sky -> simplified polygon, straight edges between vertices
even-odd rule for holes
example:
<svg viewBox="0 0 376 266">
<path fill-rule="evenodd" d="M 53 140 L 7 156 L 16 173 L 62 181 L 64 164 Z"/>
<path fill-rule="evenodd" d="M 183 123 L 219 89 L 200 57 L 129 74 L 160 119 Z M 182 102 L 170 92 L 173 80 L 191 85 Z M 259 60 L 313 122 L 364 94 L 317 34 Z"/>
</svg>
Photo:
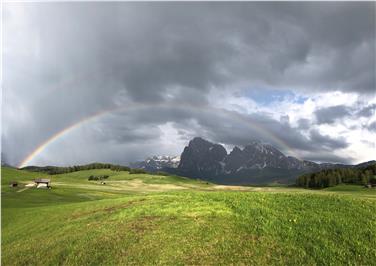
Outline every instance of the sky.
<svg viewBox="0 0 376 266">
<path fill-rule="evenodd" d="M 179 155 L 192 137 L 199 136 L 224 145 L 229 152 L 234 146 L 243 147 L 255 139 L 274 145 L 287 155 L 318 162 L 358 163 L 376 159 L 375 2 L 137 2 L 121 2 L 3 3 L 3 34 L 2 127 L 2 160 L 15 166 L 36 165 L 69 165 L 96 162 L 126 163 L 141 160 L 152 155 Z"/>
</svg>

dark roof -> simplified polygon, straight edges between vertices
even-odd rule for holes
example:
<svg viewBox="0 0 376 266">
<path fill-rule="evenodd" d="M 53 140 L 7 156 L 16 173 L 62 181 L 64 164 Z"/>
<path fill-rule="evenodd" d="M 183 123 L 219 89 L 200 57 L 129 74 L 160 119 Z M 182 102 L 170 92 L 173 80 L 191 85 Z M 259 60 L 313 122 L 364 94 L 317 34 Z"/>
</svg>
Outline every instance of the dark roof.
<svg viewBox="0 0 376 266">
<path fill-rule="evenodd" d="M 36 179 L 33 181 L 36 183 L 50 183 L 50 179 L 40 178 Z"/>
</svg>

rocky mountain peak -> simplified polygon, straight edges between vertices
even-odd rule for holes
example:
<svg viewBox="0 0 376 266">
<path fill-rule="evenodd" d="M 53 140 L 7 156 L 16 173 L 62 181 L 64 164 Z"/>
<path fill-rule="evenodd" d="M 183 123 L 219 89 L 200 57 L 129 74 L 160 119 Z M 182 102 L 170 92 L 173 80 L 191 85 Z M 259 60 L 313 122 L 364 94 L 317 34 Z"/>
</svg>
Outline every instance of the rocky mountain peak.
<svg viewBox="0 0 376 266">
<path fill-rule="evenodd" d="M 180 163 L 178 167 L 180 171 L 185 172 L 191 175 L 196 176 L 206 175 L 210 173 L 218 174 L 222 172 L 224 163 L 223 160 L 227 156 L 227 152 L 225 148 L 221 145 L 212 143 L 199 137 L 197 137 L 190 141 L 188 146 L 185 147 L 181 157 Z"/>
<path fill-rule="evenodd" d="M 236 145 L 230 153 L 231 154 L 238 154 L 242 152 L 242 150 L 238 147 Z"/>
<path fill-rule="evenodd" d="M 235 146 L 232 151 L 228 154 L 222 145 L 212 143 L 202 138 L 197 137 L 191 140 L 188 145 L 184 150 L 181 156 L 181 160 L 178 169 L 185 173 L 187 173 L 191 176 L 199 177 L 202 175 L 210 176 L 236 174 L 243 173 L 253 169 L 262 169 L 266 168 L 273 169 L 284 169 L 288 170 L 292 169 L 299 170 L 305 169 L 308 167 L 316 167 L 317 164 L 314 163 L 308 166 L 305 162 L 293 157 L 287 157 L 280 151 L 274 147 L 272 145 L 255 140 L 252 141 L 242 149 Z"/>
<path fill-rule="evenodd" d="M 292 180 L 298 175 L 303 173 L 312 172 L 335 167 L 352 167 L 347 165 L 331 164 L 318 164 L 314 162 L 302 160 L 291 156 L 287 156 L 276 148 L 269 144 L 258 141 L 250 141 L 243 149 L 235 146 L 229 154 L 222 145 L 213 143 L 202 138 L 196 137 L 190 141 L 180 156 L 156 156 L 150 157 L 143 162 L 130 166 L 136 168 L 143 168 L 149 171 L 165 171 L 189 177 L 198 178 L 215 182 L 230 184 L 239 184 L 262 183 L 271 181 Z"/>
<path fill-rule="evenodd" d="M 200 150 L 204 151 L 207 150 L 214 145 L 214 144 L 200 137 L 196 137 L 190 141 L 188 145 L 188 147 L 193 149 L 196 150 Z"/>
</svg>

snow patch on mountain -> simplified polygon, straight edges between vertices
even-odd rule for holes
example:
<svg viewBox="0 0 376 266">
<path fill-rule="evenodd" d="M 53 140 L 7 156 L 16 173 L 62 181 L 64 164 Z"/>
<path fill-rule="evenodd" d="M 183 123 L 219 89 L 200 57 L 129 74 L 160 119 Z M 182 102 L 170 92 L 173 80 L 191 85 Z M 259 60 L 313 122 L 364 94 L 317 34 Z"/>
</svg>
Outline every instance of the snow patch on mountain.
<svg viewBox="0 0 376 266">
<path fill-rule="evenodd" d="M 133 168 L 137 168 L 144 169 L 151 172 L 156 171 L 162 170 L 165 168 L 176 168 L 179 166 L 180 160 L 180 156 L 157 155 L 156 155 L 155 156 L 149 157 L 144 160 L 145 161 L 131 163 L 130 166 Z"/>
</svg>

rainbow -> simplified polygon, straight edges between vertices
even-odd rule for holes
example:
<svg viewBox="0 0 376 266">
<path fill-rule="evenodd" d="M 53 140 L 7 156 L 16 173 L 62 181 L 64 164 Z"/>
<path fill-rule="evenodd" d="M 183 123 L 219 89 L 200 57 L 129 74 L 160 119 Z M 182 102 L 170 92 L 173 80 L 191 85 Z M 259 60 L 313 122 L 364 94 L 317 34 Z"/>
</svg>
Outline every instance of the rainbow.
<svg viewBox="0 0 376 266">
<path fill-rule="evenodd" d="M 151 108 L 166 107 L 170 107 L 168 104 L 134 104 L 126 106 L 116 107 L 98 112 L 82 119 L 72 124 L 58 132 L 53 135 L 38 146 L 19 163 L 18 168 L 21 168 L 26 166 L 34 159 L 45 150 L 48 146 L 52 144 L 57 140 L 63 137 L 78 128 L 84 124 L 106 115 L 116 112 L 129 111 L 133 111 L 138 109 Z M 225 114 L 233 119 L 241 122 L 258 132 L 262 136 L 264 136 L 271 140 L 276 144 L 277 144 L 285 150 L 292 154 L 293 156 L 298 157 L 295 153 L 292 148 L 287 145 L 286 143 L 271 132 L 267 130 L 261 125 L 255 121 L 249 122 L 250 121 L 240 114 L 235 112 L 223 109 L 198 105 L 188 104 L 181 104 L 178 106 L 175 104 L 170 106 L 185 109 L 189 109 L 193 111 L 197 112 L 198 110 L 203 111 L 203 110 L 216 113 L 220 112 Z"/>
<path fill-rule="evenodd" d="M 18 168 L 26 167 L 28 163 L 41 153 L 51 144 L 57 140 L 81 125 L 100 116 L 106 112 L 104 111 L 85 118 L 67 127 L 53 135 L 45 141 L 42 143 L 35 149 L 25 158 L 24 158 L 18 166 Z"/>
</svg>

